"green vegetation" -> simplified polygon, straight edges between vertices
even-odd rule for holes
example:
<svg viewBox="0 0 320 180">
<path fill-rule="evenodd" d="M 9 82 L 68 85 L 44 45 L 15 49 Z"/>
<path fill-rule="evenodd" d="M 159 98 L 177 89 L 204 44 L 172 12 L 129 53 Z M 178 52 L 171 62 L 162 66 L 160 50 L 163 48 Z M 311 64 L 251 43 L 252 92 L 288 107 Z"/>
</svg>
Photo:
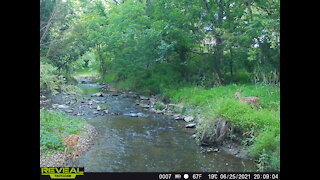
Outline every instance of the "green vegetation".
<svg viewBox="0 0 320 180">
<path fill-rule="evenodd" d="M 252 132 L 250 137 L 243 140 L 250 152 L 259 162 L 259 170 L 279 170 L 280 156 L 280 16 L 280 0 L 199 0 L 195 1 L 187 0 L 115 0 L 111 1 L 99 0 L 40 0 L 40 61 L 41 65 L 40 84 L 41 89 L 64 89 L 65 85 L 74 83 L 73 75 L 94 74 L 99 73 L 100 77 L 99 82 L 112 83 L 116 89 L 125 90 L 132 90 L 145 95 L 156 95 L 160 97 L 166 102 L 181 103 L 185 105 L 194 107 L 204 118 L 199 124 L 199 131 L 214 122 L 217 117 L 223 117 L 245 132 Z M 248 105 L 242 104 L 232 97 L 238 88 L 242 90 L 242 96 L 255 96 L 260 98 L 261 109 L 253 109 Z M 161 105 L 157 105 L 156 109 L 162 109 Z M 186 108 L 181 111 L 186 113 Z"/>
<path fill-rule="evenodd" d="M 66 137 L 71 134 L 79 134 L 81 129 L 84 127 L 84 123 L 79 119 L 70 117 L 65 115 L 64 113 L 52 111 L 40 110 L 40 149 L 41 151 L 52 150 L 61 150 L 65 149 L 62 143 L 62 138 Z"/>
<path fill-rule="evenodd" d="M 198 132 L 202 132 L 206 126 L 213 123 L 216 119 L 216 117 L 222 117 L 231 122 L 235 127 L 239 127 L 245 132 L 250 132 L 254 135 L 243 141 L 245 146 L 250 140 L 250 144 L 247 148 L 252 156 L 257 158 L 260 162 L 260 170 L 271 170 L 275 171 L 280 170 L 279 161 L 280 163 L 280 90 L 281 89 L 263 85 L 226 85 L 228 86 L 217 87 L 206 89 L 199 87 L 193 87 L 181 88 L 177 90 L 167 90 L 164 95 L 174 103 L 182 103 L 187 106 L 191 106 L 199 110 L 204 117 L 199 122 Z M 242 89 L 242 96 L 255 96 L 260 98 L 260 104 L 263 109 L 254 109 L 249 105 L 240 103 L 237 99 L 233 98 L 233 95 L 237 89 Z"/>
</svg>

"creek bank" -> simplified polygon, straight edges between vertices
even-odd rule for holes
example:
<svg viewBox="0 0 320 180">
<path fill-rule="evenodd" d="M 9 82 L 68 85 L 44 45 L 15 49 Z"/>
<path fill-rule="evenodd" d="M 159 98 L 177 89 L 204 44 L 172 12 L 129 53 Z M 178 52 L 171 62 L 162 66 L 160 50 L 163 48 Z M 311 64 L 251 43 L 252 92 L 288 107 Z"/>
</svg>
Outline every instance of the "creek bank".
<svg viewBox="0 0 320 180">
<path fill-rule="evenodd" d="M 51 150 L 50 151 L 42 152 L 40 150 L 40 167 L 67 167 L 71 165 L 72 167 L 71 155 L 69 151 L 66 156 L 66 163 L 64 166 L 62 161 L 63 159 L 63 151 Z M 83 153 L 88 151 L 94 144 L 96 138 L 98 134 L 96 129 L 91 125 L 90 124 L 86 124 L 84 128 L 82 129 L 80 133 L 80 137 L 78 143 L 79 151 L 79 155 L 83 154 Z M 78 156 L 77 155 L 76 159 L 80 157 Z"/>
<path fill-rule="evenodd" d="M 215 120 L 213 124 L 206 124 L 204 129 L 199 130 L 199 120 L 205 118 L 201 116 L 201 111 L 194 107 L 189 107 L 182 104 L 175 104 L 163 102 L 161 99 L 156 96 L 150 96 L 140 95 L 131 91 L 115 91 L 114 88 L 109 85 L 106 85 L 105 89 L 112 88 L 112 92 L 119 94 L 123 96 L 128 96 L 132 97 L 136 99 L 136 105 L 144 109 L 152 112 L 158 114 L 162 114 L 170 116 L 175 120 L 181 120 L 186 122 L 185 128 L 195 128 L 195 133 L 191 137 L 196 140 L 203 150 L 202 152 L 219 152 L 222 150 L 228 153 L 237 157 L 246 159 L 250 159 L 248 152 L 245 148 L 241 143 L 247 137 L 243 135 L 242 130 L 234 126 L 227 120 L 221 117 L 215 117 Z M 217 148 L 220 151 L 216 151 Z"/>
</svg>

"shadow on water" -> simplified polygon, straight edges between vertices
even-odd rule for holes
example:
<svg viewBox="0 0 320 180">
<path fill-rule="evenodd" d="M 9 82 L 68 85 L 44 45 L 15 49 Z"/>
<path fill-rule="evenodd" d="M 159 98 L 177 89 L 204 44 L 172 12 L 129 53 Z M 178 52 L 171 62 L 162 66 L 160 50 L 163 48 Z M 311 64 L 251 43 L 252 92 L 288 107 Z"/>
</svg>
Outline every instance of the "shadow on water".
<svg viewBox="0 0 320 180">
<path fill-rule="evenodd" d="M 96 127 L 99 133 L 96 143 L 89 151 L 85 153 L 78 159 L 77 166 L 84 167 L 87 172 L 171 172 L 175 171 L 180 172 L 204 172 L 255 171 L 255 166 L 252 161 L 235 157 L 222 151 L 217 153 L 200 153 L 200 148 L 190 136 L 194 133 L 194 129 L 188 129 L 184 128 L 186 122 L 176 121 L 169 117 L 162 115 L 157 115 L 136 107 L 133 99 L 121 97 L 105 96 L 103 99 L 111 110 L 120 112 L 120 116 L 100 116 L 87 118 L 89 123 Z M 96 85 L 82 85 L 80 87 L 86 95 L 99 92 L 101 87 Z M 140 113 L 145 115 L 142 117 L 131 117 L 129 113 Z"/>
</svg>

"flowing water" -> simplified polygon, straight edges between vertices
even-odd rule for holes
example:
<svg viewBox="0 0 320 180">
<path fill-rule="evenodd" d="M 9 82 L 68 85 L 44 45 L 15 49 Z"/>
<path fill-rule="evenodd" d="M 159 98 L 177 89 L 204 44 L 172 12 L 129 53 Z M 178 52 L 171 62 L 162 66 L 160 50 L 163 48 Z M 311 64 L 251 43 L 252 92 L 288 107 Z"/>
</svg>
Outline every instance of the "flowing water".
<svg viewBox="0 0 320 180">
<path fill-rule="evenodd" d="M 83 117 L 100 132 L 94 146 L 80 157 L 76 163 L 76 166 L 85 167 L 86 172 L 182 172 L 231 172 L 255 171 L 255 165 L 251 160 L 238 158 L 223 151 L 215 153 L 200 153 L 201 148 L 191 136 L 196 130 L 185 128 L 186 122 L 174 120 L 172 117 L 168 116 L 151 113 L 135 105 L 135 99 L 131 97 L 121 96 L 108 96 L 104 97 L 99 97 L 99 100 L 103 100 L 109 112 L 109 113 L 116 112 L 120 115 L 110 115 L 96 116 L 88 115 Z M 88 95 L 101 91 L 101 85 L 87 83 L 79 85 L 83 92 L 82 97 L 93 98 Z M 132 114 L 138 114 L 138 117 L 131 117 Z"/>
</svg>

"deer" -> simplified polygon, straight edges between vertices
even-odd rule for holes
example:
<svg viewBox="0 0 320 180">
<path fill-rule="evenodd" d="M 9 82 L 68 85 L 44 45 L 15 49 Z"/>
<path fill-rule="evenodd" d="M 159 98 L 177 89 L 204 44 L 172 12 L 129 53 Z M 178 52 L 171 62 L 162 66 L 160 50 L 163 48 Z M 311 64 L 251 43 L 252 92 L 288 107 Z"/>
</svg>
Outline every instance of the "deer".
<svg viewBox="0 0 320 180">
<path fill-rule="evenodd" d="M 234 93 L 234 97 L 238 99 L 241 103 L 243 103 L 247 104 L 252 105 L 257 108 L 261 108 L 261 107 L 258 103 L 260 99 L 257 97 L 241 97 L 240 90 L 237 90 L 235 94 Z"/>
<path fill-rule="evenodd" d="M 70 134 L 72 135 L 67 136 L 69 137 L 63 138 L 63 143 L 65 147 L 64 153 L 63 155 L 63 159 L 62 163 L 64 164 L 66 156 L 66 154 L 69 148 L 72 148 L 73 149 L 71 153 L 72 157 L 72 161 L 75 162 L 75 159 L 76 155 L 79 155 L 78 146 L 78 141 L 80 136 L 75 134 Z"/>
</svg>

